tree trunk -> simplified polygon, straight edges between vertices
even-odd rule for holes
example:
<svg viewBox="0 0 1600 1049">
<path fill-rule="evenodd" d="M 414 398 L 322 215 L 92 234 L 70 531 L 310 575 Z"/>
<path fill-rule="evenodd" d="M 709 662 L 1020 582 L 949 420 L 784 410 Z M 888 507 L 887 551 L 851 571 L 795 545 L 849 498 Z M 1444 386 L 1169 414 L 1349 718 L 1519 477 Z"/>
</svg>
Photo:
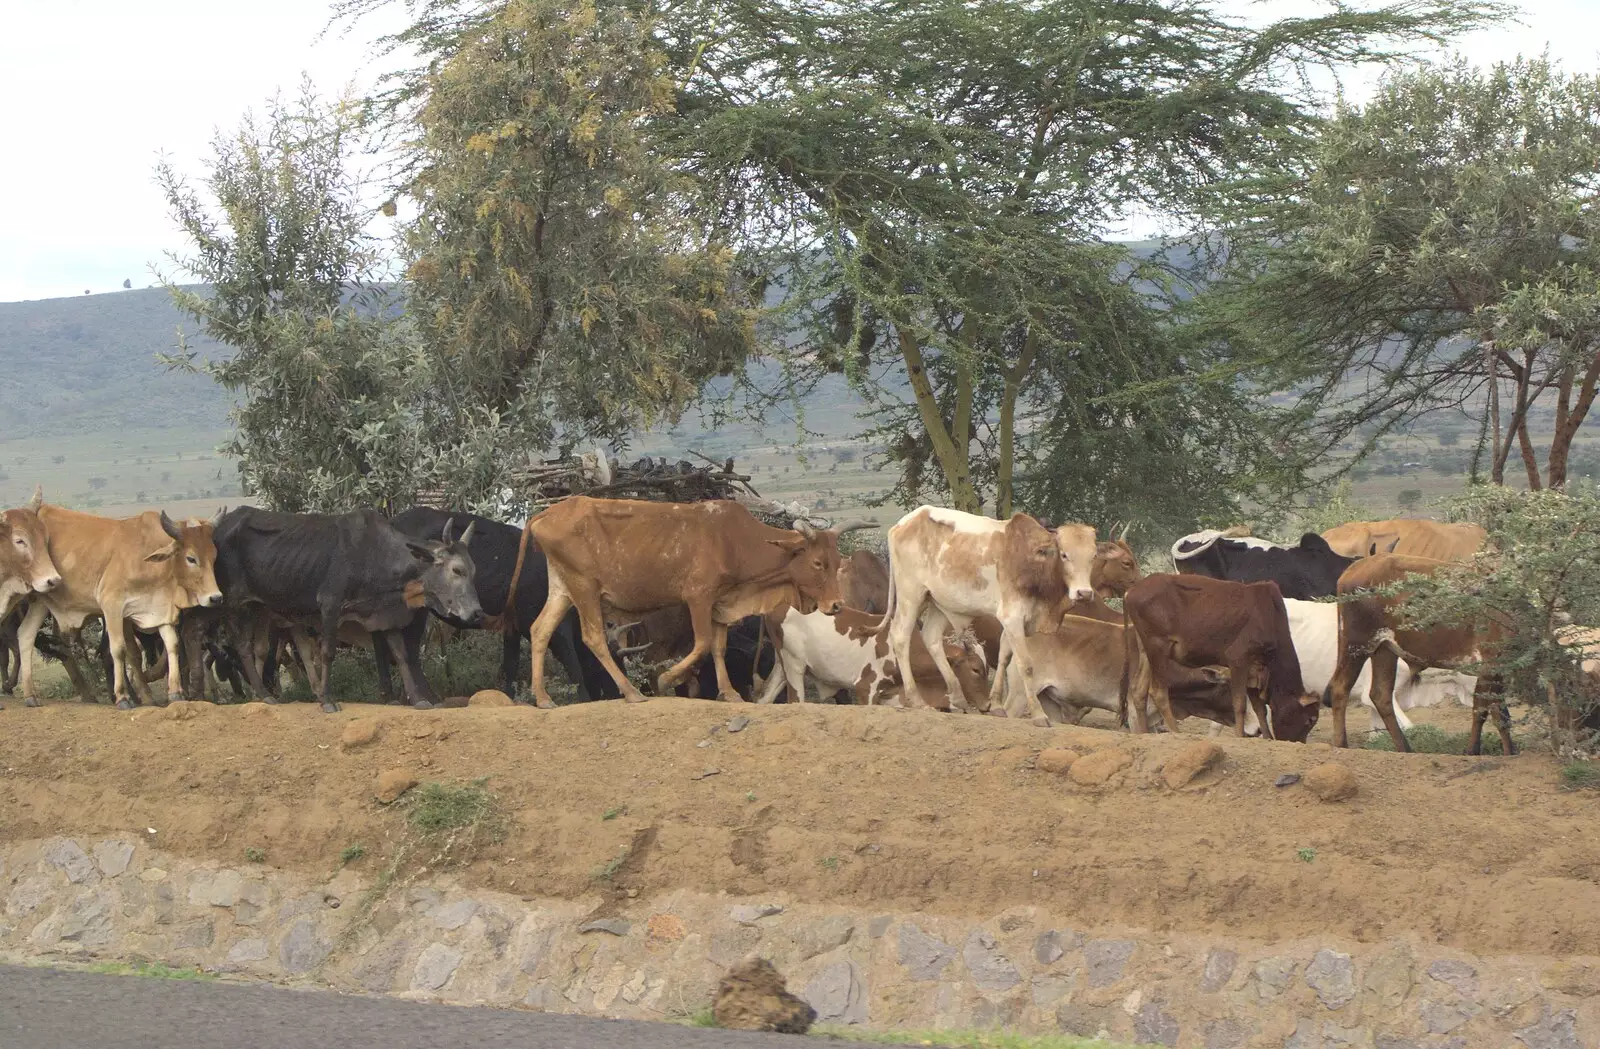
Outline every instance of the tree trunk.
<svg viewBox="0 0 1600 1049">
<path fill-rule="evenodd" d="M 1600 377 L 1600 353 L 1595 353 L 1587 366 L 1576 401 L 1568 408 L 1576 367 L 1571 365 L 1563 370 L 1556 419 L 1555 432 L 1552 438 L 1547 464 L 1547 477 L 1549 488 L 1563 487 L 1566 481 L 1571 444 L 1594 402 Z"/>
<path fill-rule="evenodd" d="M 940 410 L 936 393 L 928 376 L 920 343 L 903 320 L 898 320 L 896 326 L 899 344 L 919 410 L 919 414 L 945 478 L 954 508 L 969 513 L 980 513 L 981 502 L 971 481 L 968 449 L 964 445 L 958 448 Z M 959 419 L 964 411 L 968 419 L 971 411 L 971 388 L 966 391 L 969 403 L 963 407 L 958 405 L 953 414 Z"/>
<path fill-rule="evenodd" d="M 999 409 L 999 461 L 997 465 L 996 518 L 1002 520 L 1008 519 L 1014 511 L 1014 413 L 1022 382 L 1030 370 L 1038 348 L 1037 326 L 1030 322 L 1021 353 L 1016 363 L 1005 372 L 1003 389 Z"/>
</svg>

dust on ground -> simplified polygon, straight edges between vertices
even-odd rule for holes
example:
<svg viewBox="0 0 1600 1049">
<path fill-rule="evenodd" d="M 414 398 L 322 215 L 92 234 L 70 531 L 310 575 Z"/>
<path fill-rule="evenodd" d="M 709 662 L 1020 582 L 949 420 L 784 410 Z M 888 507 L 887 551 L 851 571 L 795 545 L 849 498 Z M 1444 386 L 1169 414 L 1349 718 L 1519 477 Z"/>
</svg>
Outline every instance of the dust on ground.
<svg viewBox="0 0 1600 1049">
<path fill-rule="evenodd" d="M 1600 793 L 1562 791 L 1555 760 L 1535 753 L 1508 759 L 1355 751 L 1223 737 L 1223 763 L 1181 791 L 1166 787 L 1162 764 L 1195 736 L 1142 736 L 1094 728 L 1041 729 L 995 718 L 820 705 L 762 707 L 660 698 L 635 707 L 609 701 L 542 711 L 524 707 L 431 710 L 354 705 L 331 716 L 310 705 L 193 706 L 182 721 L 154 708 L 128 713 L 66 701 L 0 713 L 0 838 L 136 833 L 167 851 L 229 863 L 263 855 L 270 866 L 332 872 L 351 845 L 364 846 L 357 866 L 376 876 L 403 833 L 403 812 L 374 800 L 380 774 L 400 768 L 424 783 L 485 780 L 509 816 L 507 833 L 458 872 L 464 883 L 518 894 L 599 901 L 684 890 L 898 911 L 987 917 L 1017 905 L 1036 905 L 1084 926 L 1122 925 L 1273 941 L 1313 935 L 1372 940 L 1404 935 L 1483 953 L 1586 953 L 1600 940 Z M 1067 746 L 1084 753 L 1121 747 L 1133 760 L 1099 787 L 1033 768 L 1041 749 Z M 1360 793 L 1345 803 L 1321 803 L 1302 784 L 1276 788 L 1277 778 L 1332 760 L 1354 771 Z M 360 719 L 377 723 L 370 743 L 342 743 L 347 725 Z M 1417 720 L 1462 724 L 1464 709 L 1413 710 Z"/>
</svg>

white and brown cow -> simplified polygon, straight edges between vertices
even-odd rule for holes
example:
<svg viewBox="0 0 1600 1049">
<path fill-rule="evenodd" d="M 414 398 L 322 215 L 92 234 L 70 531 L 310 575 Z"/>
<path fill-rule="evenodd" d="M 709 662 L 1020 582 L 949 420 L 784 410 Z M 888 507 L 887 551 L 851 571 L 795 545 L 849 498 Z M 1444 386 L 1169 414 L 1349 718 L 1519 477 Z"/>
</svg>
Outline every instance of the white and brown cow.
<svg viewBox="0 0 1600 1049">
<path fill-rule="evenodd" d="M 944 653 L 942 641 L 948 632 L 965 630 L 977 616 L 992 615 L 1002 626 L 998 666 L 1005 664 L 1012 641 L 1039 630 L 1054 630 L 1069 602 L 1094 598 L 1090 572 L 1098 549 L 1092 526 L 1068 523 L 1052 532 L 1029 515 L 1019 513 L 1004 522 L 950 509 L 922 506 L 903 517 L 888 533 L 891 587 L 885 625 L 897 664 L 910 665 L 912 636 L 920 620 L 922 637 L 942 675 L 952 709 L 968 710 L 956 676 Z M 1031 663 L 1023 656 L 1020 669 L 1028 693 L 1034 694 Z M 921 697 L 907 695 L 914 705 Z"/>
</svg>

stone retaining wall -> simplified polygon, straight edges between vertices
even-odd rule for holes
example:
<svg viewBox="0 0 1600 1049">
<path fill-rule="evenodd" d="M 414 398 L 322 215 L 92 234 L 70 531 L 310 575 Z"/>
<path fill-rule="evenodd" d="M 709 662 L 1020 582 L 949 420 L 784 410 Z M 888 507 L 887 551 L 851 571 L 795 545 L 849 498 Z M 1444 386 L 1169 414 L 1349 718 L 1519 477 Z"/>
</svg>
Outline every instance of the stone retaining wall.
<svg viewBox="0 0 1600 1049">
<path fill-rule="evenodd" d="M 769 958 L 826 1023 L 916 1029 L 1000 1026 L 1026 1031 L 1065 1031 L 1194 1049 L 1277 1046 L 1305 1049 L 1475 1049 L 1479 1046 L 1572 1049 L 1600 1046 L 1600 958 L 1479 957 L 1402 938 L 1367 944 L 1304 940 L 1266 945 L 1196 935 L 1065 927 L 1040 908 L 1017 907 L 979 921 L 915 914 L 868 914 L 772 899 L 737 900 L 680 892 L 598 911 L 596 901 L 545 900 L 463 890 L 448 876 L 426 885 L 397 886 L 373 903 L 367 879 L 348 871 L 321 880 L 256 864 L 226 867 L 167 856 L 131 837 L 99 841 L 63 839 L 0 845 L 0 953 L 11 959 L 151 960 L 271 980 L 310 980 L 345 989 L 424 999 L 645 1019 L 683 1016 L 707 1004 L 723 970 L 752 952 Z"/>
</svg>

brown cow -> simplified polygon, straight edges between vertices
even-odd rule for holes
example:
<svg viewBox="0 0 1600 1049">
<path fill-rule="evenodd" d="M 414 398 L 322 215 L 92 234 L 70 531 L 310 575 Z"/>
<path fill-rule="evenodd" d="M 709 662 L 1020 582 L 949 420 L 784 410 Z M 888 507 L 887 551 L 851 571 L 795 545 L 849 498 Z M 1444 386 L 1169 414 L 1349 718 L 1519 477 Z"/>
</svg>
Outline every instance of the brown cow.
<svg viewBox="0 0 1600 1049">
<path fill-rule="evenodd" d="M 877 555 L 867 550 L 858 550 L 842 560 L 839 572 L 839 582 L 841 597 L 845 607 L 877 615 L 885 614 L 887 607 L 889 580 L 887 568 Z"/>
<path fill-rule="evenodd" d="M 1403 554 L 1445 561 L 1467 560 L 1483 546 L 1486 533 L 1479 525 L 1467 523 L 1447 523 L 1421 519 L 1392 519 L 1372 522 L 1350 522 L 1325 531 L 1321 536 L 1334 552 L 1346 557 L 1363 558 L 1377 552 Z"/>
<path fill-rule="evenodd" d="M 787 603 L 803 611 L 839 611 L 837 534 L 866 524 L 845 525 L 836 530 L 817 530 L 800 520 L 793 531 L 766 526 L 735 501 L 715 501 L 681 504 L 574 497 L 567 499 L 528 520 L 522 544 L 535 541 L 548 559 L 551 592 L 531 630 L 533 689 L 538 707 L 554 706 L 543 682 L 544 657 L 549 638 L 569 607 L 577 607 L 584 640 L 630 703 L 644 698 L 618 667 L 606 643 L 605 610 L 637 614 L 681 603 L 688 608 L 695 635 L 694 650 L 658 677 L 657 690 L 667 694 L 710 650 L 715 664 L 720 697 L 729 701 L 743 701 L 730 682 L 725 661 L 728 626 L 747 616 L 768 613 Z"/>
<path fill-rule="evenodd" d="M 1335 746 L 1347 747 L 1346 708 L 1352 686 L 1369 658 L 1372 664 L 1369 695 L 1398 752 L 1412 750 L 1396 719 L 1392 703 L 1397 663 L 1403 657 L 1412 668 L 1453 667 L 1482 661 L 1484 650 L 1492 646 L 1499 632 L 1493 624 L 1480 628 L 1469 626 L 1408 629 L 1400 612 L 1407 594 L 1403 590 L 1391 596 L 1376 594 L 1339 603 L 1338 663 L 1329 687 L 1333 710 Z M 1453 562 L 1400 554 L 1381 554 L 1358 561 L 1343 573 L 1338 584 L 1339 597 L 1377 590 L 1416 575 L 1432 575 Z M 1474 692 L 1472 727 L 1467 754 L 1480 754 L 1482 726 L 1492 708 L 1499 708 L 1497 723 L 1505 755 L 1515 753 L 1504 709 L 1503 681 L 1488 669 L 1480 670 Z"/>
<path fill-rule="evenodd" d="M 131 709 L 129 681 L 141 700 L 149 698 L 149 687 L 127 654 L 130 647 L 137 651 L 131 628 L 158 629 L 167 651 L 168 699 L 183 698 L 178 622 L 182 608 L 219 606 L 223 600 L 214 576 L 215 549 L 212 538 L 212 523 L 178 526 L 163 512 L 148 511 L 127 519 L 109 519 L 44 503 L 38 514 L 48 533 L 48 548 L 63 581 L 58 587 L 35 597 L 18 633 L 22 657 L 21 688 L 28 706 L 39 706 L 32 683 L 34 641 L 47 612 L 65 633 L 79 632 L 88 616 L 102 615 L 113 665 L 114 692 L 119 709 Z M 87 681 L 74 681 L 81 695 L 88 695 Z"/>
<path fill-rule="evenodd" d="M 1138 666 L 1134 645 L 1142 646 L 1150 665 L 1150 690 L 1170 732 L 1178 729 L 1168 691 L 1188 675 L 1177 664 L 1192 669 L 1215 664 L 1229 668 L 1234 734 L 1243 737 L 1247 706 L 1254 709 L 1259 721 L 1270 726 L 1275 739 L 1304 742 L 1320 715 L 1320 697 L 1305 692 L 1283 600 L 1275 582 L 1240 583 L 1190 575 L 1152 575 L 1129 589 L 1123 605 L 1131 629 L 1124 632 L 1127 666 Z M 1147 731 L 1144 697 L 1128 696 L 1135 731 Z"/>
<path fill-rule="evenodd" d="M 0 622 L 6 625 L 2 628 L 4 649 L 0 654 L 0 670 L 5 678 L 5 691 L 9 693 L 15 685 L 15 672 L 12 668 L 12 656 L 20 669 L 21 655 L 15 631 L 20 616 L 12 617 L 11 613 L 18 602 L 31 593 L 47 593 L 60 585 L 61 579 L 50 554 L 46 529 L 37 514 L 42 504 L 42 488 L 36 488 L 33 498 L 25 508 L 5 510 L 0 516 Z"/>
</svg>

